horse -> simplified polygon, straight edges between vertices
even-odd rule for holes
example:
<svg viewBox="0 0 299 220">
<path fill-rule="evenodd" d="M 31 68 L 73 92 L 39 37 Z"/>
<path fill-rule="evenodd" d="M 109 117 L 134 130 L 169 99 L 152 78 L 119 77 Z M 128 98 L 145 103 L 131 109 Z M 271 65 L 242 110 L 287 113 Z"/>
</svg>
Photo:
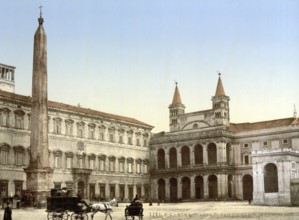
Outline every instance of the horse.
<svg viewBox="0 0 299 220">
<path fill-rule="evenodd" d="M 90 211 L 92 212 L 91 216 L 92 220 L 94 216 L 99 211 L 105 214 L 105 220 L 106 220 L 108 216 L 109 216 L 111 220 L 112 220 L 111 214 L 112 210 L 112 206 L 118 206 L 118 203 L 116 199 L 114 197 L 111 201 L 107 202 L 99 203 L 95 203 L 91 205 L 90 206 Z"/>
</svg>

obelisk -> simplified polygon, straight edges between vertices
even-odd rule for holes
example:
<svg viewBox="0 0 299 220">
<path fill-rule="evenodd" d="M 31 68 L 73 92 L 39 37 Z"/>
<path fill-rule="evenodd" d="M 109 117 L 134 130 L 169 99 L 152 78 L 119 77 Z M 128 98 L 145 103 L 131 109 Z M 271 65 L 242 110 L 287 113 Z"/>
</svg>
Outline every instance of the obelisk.
<svg viewBox="0 0 299 220">
<path fill-rule="evenodd" d="M 49 163 L 48 131 L 48 108 L 47 85 L 47 43 L 46 34 L 43 27 L 43 19 L 41 11 L 38 20 L 39 25 L 35 33 L 34 38 L 33 65 L 32 88 L 31 118 L 30 156 L 30 162 L 28 168 L 25 168 L 27 185 L 27 189 L 34 197 L 37 203 L 44 199 L 49 195 L 50 187 L 52 183 L 53 169 L 50 168 Z"/>
</svg>

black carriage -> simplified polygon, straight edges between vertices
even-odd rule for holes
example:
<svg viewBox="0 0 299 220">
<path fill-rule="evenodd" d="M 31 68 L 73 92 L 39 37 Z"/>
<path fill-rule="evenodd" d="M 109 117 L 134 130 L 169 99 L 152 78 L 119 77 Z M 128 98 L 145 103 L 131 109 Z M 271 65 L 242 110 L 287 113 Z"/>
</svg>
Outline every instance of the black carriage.
<svg viewBox="0 0 299 220">
<path fill-rule="evenodd" d="M 143 209 L 142 205 L 130 205 L 125 208 L 125 216 L 126 220 L 130 217 L 133 219 L 135 218 L 135 216 L 139 217 L 139 220 L 142 220 L 143 218 Z"/>
<path fill-rule="evenodd" d="M 69 195 L 68 193 L 58 192 L 60 191 L 51 190 L 51 197 L 47 197 L 47 210 L 48 214 L 47 216 L 48 220 L 68 220 L 70 216 L 70 220 L 88 220 L 88 207 L 84 206 L 82 203 L 81 199 L 76 196 Z"/>
</svg>

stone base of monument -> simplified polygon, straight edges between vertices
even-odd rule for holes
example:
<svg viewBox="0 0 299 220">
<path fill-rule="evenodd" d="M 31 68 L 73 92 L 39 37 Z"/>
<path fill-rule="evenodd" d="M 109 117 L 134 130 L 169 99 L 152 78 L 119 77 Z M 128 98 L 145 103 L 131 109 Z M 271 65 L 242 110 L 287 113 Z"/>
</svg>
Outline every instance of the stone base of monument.
<svg viewBox="0 0 299 220">
<path fill-rule="evenodd" d="M 42 206 L 46 201 L 46 197 L 50 196 L 50 192 L 52 181 L 53 173 L 53 169 L 49 167 L 45 168 L 33 168 L 29 166 L 29 167 L 24 169 L 25 172 L 27 176 L 27 188 L 26 190 L 28 194 L 32 197 L 32 200 L 33 206 L 38 207 Z"/>
</svg>

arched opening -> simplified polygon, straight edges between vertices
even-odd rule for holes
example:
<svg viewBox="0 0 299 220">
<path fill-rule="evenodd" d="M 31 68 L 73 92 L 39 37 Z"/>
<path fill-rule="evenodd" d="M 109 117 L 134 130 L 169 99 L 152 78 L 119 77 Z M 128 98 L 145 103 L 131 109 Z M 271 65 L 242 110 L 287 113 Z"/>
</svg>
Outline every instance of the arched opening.
<svg viewBox="0 0 299 220">
<path fill-rule="evenodd" d="M 157 157 L 158 163 L 158 169 L 165 169 L 165 151 L 163 149 L 159 149 L 158 152 L 158 159 Z"/>
<path fill-rule="evenodd" d="M 191 198 L 190 183 L 190 179 L 187 177 L 183 177 L 181 181 L 182 181 L 182 199 L 189 199 Z"/>
<path fill-rule="evenodd" d="M 217 184 L 217 176 L 215 175 L 210 175 L 208 179 L 209 196 L 210 199 L 216 199 L 218 195 Z"/>
<path fill-rule="evenodd" d="M 226 152 L 227 164 L 230 165 L 231 163 L 231 158 L 230 151 L 231 153 L 231 148 L 230 144 L 227 144 L 226 147 Z"/>
<path fill-rule="evenodd" d="M 232 191 L 233 187 L 232 189 L 233 184 L 233 180 L 232 175 L 228 175 L 228 198 L 232 198 Z"/>
<path fill-rule="evenodd" d="M 181 152 L 182 166 L 186 166 L 190 165 L 190 151 L 188 146 L 184 146 L 183 148 L 182 146 Z"/>
<path fill-rule="evenodd" d="M 169 180 L 170 188 L 170 202 L 177 202 L 177 180 L 176 178 L 172 178 Z"/>
<path fill-rule="evenodd" d="M 211 165 L 216 165 L 217 163 L 217 152 L 216 145 L 214 143 L 210 143 L 208 146 L 208 164 Z"/>
<path fill-rule="evenodd" d="M 81 182 L 78 182 L 78 194 L 81 195 L 82 198 L 86 198 L 85 191 L 85 183 L 83 181 L 79 181 Z"/>
<path fill-rule="evenodd" d="M 203 164 L 203 149 L 202 145 L 199 144 L 195 146 L 194 152 L 195 164 Z"/>
<path fill-rule="evenodd" d="M 251 175 L 247 174 L 243 176 L 243 199 L 246 200 L 252 200 L 253 196 L 253 179 Z"/>
<path fill-rule="evenodd" d="M 158 182 L 158 200 L 161 202 L 165 201 L 165 183 L 164 179 L 159 179 Z"/>
<path fill-rule="evenodd" d="M 197 176 L 195 179 L 195 195 L 196 199 L 203 199 L 204 197 L 204 192 L 203 177 L 201 176 Z"/>
<path fill-rule="evenodd" d="M 177 152 L 176 148 L 172 147 L 169 152 L 169 162 L 170 168 L 177 168 Z"/>
<path fill-rule="evenodd" d="M 271 163 L 268 163 L 264 168 L 264 185 L 265 193 L 279 192 L 278 191 L 278 181 L 277 168 L 275 164 Z"/>
</svg>

